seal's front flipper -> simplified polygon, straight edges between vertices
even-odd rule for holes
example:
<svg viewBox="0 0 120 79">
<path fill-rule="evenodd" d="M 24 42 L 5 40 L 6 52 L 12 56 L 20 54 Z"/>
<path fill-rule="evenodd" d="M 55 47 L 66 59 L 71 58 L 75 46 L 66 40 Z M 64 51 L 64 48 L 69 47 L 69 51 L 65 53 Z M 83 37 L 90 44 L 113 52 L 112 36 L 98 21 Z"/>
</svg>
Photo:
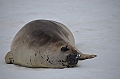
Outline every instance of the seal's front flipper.
<svg viewBox="0 0 120 79">
<path fill-rule="evenodd" d="M 93 55 L 87 54 L 81 54 L 81 57 L 80 55 L 79 60 L 91 59 L 92 58 L 97 57 L 97 55 L 91 54 Z"/>
<path fill-rule="evenodd" d="M 81 60 L 90 59 L 96 57 L 97 57 L 97 55 L 91 54 L 84 54 L 80 52 L 77 48 L 75 48 L 79 55 L 78 54 L 78 59 Z"/>
<path fill-rule="evenodd" d="M 14 62 L 13 57 L 13 53 L 12 55 L 11 51 L 7 53 L 5 57 L 5 62 L 8 64 L 13 64 Z"/>
</svg>

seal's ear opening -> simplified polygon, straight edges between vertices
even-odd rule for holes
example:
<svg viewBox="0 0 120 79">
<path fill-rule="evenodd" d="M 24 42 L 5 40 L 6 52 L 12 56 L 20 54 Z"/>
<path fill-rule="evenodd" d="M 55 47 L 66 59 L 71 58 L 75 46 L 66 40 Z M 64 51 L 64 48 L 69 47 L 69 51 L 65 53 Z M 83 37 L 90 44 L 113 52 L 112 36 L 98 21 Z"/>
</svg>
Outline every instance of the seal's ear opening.
<svg viewBox="0 0 120 79">
<path fill-rule="evenodd" d="M 61 50 L 63 52 L 65 52 L 69 50 L 68 46 L 64 47 L 62 47 Z"/>
</svg>

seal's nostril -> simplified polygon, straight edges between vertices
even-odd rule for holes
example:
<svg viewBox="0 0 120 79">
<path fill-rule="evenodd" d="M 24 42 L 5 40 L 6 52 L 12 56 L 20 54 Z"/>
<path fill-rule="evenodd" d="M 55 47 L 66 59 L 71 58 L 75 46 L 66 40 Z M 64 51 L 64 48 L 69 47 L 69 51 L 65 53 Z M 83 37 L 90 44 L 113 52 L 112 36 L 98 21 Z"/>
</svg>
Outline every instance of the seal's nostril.
<svg viewBox="0 0 120 79">
<path fill-rule="evenodd" d="M 81 55 L 79 54 L 77 54 L 76 58 L 80 58 Z"/>
</svg>

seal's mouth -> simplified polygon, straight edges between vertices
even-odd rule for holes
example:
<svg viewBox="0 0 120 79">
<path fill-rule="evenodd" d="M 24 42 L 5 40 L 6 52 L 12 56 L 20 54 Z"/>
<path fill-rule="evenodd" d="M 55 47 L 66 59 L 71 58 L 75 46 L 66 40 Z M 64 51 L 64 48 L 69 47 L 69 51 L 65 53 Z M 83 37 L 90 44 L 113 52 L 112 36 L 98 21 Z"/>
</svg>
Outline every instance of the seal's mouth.
<svg viewBox="0 0 120 79">
<path fill-rule="evenodd" d="M 68 54 L 66 61 L 68 65 L 66 66 L 69 67 L 75 67 L 78 62 L 80 55 L 81 54 L 70 54 L 69 56 Z"/>
</svg>

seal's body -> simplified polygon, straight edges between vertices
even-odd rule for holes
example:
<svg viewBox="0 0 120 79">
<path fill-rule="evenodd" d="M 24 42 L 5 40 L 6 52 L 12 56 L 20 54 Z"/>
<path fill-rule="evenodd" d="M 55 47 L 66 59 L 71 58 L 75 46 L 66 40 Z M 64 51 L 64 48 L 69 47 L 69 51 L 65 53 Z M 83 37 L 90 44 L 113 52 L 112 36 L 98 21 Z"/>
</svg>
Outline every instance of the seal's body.
<svg viewBox="0 0 120 79">
<path fill-rule="evenodd" d="M 48 20 L 37 20 L 30 22 L 27 24 L 22 28 L 20 30 L 16 35 L 13 40 L 11 46 L 11 51 L 6 54 L 5 59 L 6 63 L 11 64 L 17 64 L 22 66 L 31 67 L 46 67 L 57 68 L 72 67 L 76 66 L 78 62 L 78 60 L 82 60 L 92 58 L 93 58 L 97 55 L 93 55 L 83 54 L 78 50 L 75 47 L 75 43 L 74 38 L 72 34 L 68 28 L 64 25 L 60 23 L 54 21 Z"/>
</svg>

